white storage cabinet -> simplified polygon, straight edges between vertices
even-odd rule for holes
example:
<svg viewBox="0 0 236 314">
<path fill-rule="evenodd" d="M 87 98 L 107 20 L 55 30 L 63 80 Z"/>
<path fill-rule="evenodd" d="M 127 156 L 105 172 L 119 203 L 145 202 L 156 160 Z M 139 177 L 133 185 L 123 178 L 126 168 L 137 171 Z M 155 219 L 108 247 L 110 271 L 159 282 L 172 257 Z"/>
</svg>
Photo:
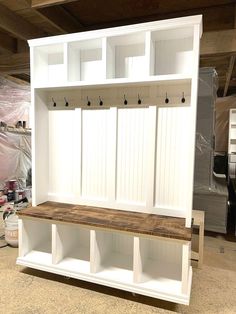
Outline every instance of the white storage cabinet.
<svg viewBox="0 0 236 314">
<path fill-rule="evenodd" d="M 32 150 L 33 206 L 50 201 L 110 208 L 132 212 L 139 212 L 184 218 L 186 228 L 191 227 L 196 113 L 199 52 L 199 43 L 202 31 L 201 15 L 86 32 L 30 40 L 33 116 Z M 190 251 L 190 242 L 152 237 L 148 238 L 131 234 L 82 228 L 76 225 L 69 225 L 22 217 L 20 221 L 20 253 L 17 263 L 23 265 L 108 285 L 114 287 L 185 304 L 189 302 L 191 282 Z"/>
</svg>

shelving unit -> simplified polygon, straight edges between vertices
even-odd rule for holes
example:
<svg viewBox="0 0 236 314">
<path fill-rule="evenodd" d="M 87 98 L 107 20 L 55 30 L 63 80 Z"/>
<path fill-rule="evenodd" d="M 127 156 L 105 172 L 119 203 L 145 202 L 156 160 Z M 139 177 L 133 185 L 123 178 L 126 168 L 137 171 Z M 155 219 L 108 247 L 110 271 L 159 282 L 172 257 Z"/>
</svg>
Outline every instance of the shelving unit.
<svg viewBox="0 0 236 314">
<path fill-rule="evenodd" d="M 190 250 L 191 229 L 184 226 L 184 219 L 170 217 L 166 219 L 161 216 L 139 213 L 133 213 L 133 215 L 126 211 L 98 208 L 86 206 L 77 206 L 48 202 L 39 206 L 25 209 L 20 212 L 20 233 L 27 226 L 27 230 L 41 227 L 42 231 L 52 232 L 52 244 L 47 252 L 51 258 L 43 259 L 43 246 L 37 247 L 37 251 L 28 241 L 32 237 L 30 233 L 25 234 L 24 238 L 20 238 L 20 247 L 24 246 L 26 250 L 20 250 L 17 262 L 18 264 L 90 281 L 151 296 L 187 304 L 189 300 L 191 283 L 191 269 L 188 265 Z"/>
<path fill-rule="evenodd" d="M 90 206 L 86 212 L 87 216 L 95 205 L 106 217 L 110 217 L 111 210 L 126 211 L 128 221 L 138 214 L 150 214 L 164 221 L 176 216 L 182 227 L 190 228 L 192 219 L 192 195 L 198 74 L 199 42 L 201 35 L 201 16 L 182 18 L 39 39 L 29 41 L 31 53 L 32 100 L 34 107 L 34 122 L 32 142 L 33 211 L 37 212 L 41 204 L 48 201 L 67 203 L 63 211 L 73 210 L 73 204 Z M 47 252 L 51 258 L 44 265 L 28 260 L 26 253 L 20 249 L 19 264 L 53 272 L 147 295 L 185 304 L 189 302 L 191 283 L 191 273 L 189 249 L 191 239 L 179 239 L 177 233 L 170 239 L 163 239 L 164 234 L 148 238 L 137 230 L 128 233 L 105 226 L 99 230 L 89 223 L 84 230 L 80 221 L 72 225 L 63 225 L 67 221 L 54 219 L 52 226 L 52 250 Z M 28 218 L 22 217 L 22 224 L 28 223 Z M 27 241 L 22 234 L 21 247 Z M 34 225 L 32 214 L 30 225 Z"/>
<path fill-rule="evenodd" d="M 228 148 L 228 154 L 232 154 L 230 155 L 236 154 L 236 109 L 230 109 L 229 114 L 229 131 Z M 233 158 L 234 160 L 234 157 L 230 157 L 231 159 Z"/>
<path fill-rule="evenodd" d="M 228 169 L 229 179 L 231 178 L 235 178 L 236 174 L 236 108 L 235 110 L 234 108 L 229 110 L 229 124 L 228 143 Z"/>
</svg>

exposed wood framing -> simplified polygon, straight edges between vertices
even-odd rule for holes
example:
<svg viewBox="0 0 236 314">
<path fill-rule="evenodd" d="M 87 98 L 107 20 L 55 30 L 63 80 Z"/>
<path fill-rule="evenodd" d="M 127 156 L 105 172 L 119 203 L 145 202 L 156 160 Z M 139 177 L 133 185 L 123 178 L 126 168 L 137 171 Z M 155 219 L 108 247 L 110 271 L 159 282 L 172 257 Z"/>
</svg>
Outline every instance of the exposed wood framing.
<svg viewBox="0 0 236 314">
<path fill-rule="evenodd" d="M 62 33 L 72 33 L 84 29 L 83 25 L 62 7 L 58 6 L 54 6 L 56 7 L 49 7 L 38 9 L 37 12 L 47 19 L 47 21 L 55 27 Z"/>
<path fill-rule="evenodd" d="M 200 51 L 202 56 L 229 53 L 236 53 L 236 29 L 229 29 L 231 30 L 226 30 L 213 32 L 209 32 L 203 33 L 203 35 L 201 41 L 201 51 Z"/>
<path fill-rule="evenodd" d="M 26 40 L 38 37 L 42 37 L 46 35 L 46 34 L 37 27 L 27 21 L 15 13 L 10 10 L 6 7 L 4 5 L 0 4 L 0 28 L 1 28 L 10 33 L 15 37 L 20 38 L 24 40 Z"/>
<path fill-rule="evenodd" d="M 23 40 L 19 39 L 17 39 L 17 51 L 18 53 L 25 52 L 29 52 L 29 47 L 27 42 Z"/>
<path fill-rule="evenodd" d="M 226 80 L 224 90 L 223 96 L 224 98 L 227 94 L 231 78 L 234 66 L 235 60 L 235 55 L 231 56 L 230 58 L 228 70 L 226 76 Z"/>
<path fill-rule="evenodd" d="M 31 0 L 31 7 L 34 8 L 39 8 L 43 7 L 56 5 L 63 4 L 75 1 L 77 0 Z"/>
<path fill-rule="evenodd" d="M 10 81 L 19 85 L 29 86 L 29 78 L 28 80 L 21 78 L 9 75 L 4 75 L 3 77 Z"/>
<path fill-rule="evenodd" d="M 234 27 L 236 30 L 236 5 L 235 3 L 234 16 Z"/>
<path fill-rule="evenodd" d="M 17 43 L 15 39 L 4 33 L 0 32 L 0 52 L 3 53 L 16 53 L 17 51 Z"/>
<path fill-rule="evenodd" d="M 2 73 L 13 74 L 26 73 L 29 71 L 30 65 L 29 53 L 15 53 L 17 54 L 7 55 L 0 55 L 0 72 Z"/>
</svg>

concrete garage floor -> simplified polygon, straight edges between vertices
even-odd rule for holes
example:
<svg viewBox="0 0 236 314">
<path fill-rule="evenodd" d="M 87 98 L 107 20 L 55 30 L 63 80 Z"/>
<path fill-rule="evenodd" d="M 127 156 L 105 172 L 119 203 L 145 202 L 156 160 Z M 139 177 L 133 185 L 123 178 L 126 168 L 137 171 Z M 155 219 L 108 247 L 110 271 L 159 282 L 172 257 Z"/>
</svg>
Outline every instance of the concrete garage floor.
<svg viewBox="0 0 236 314">
<path fill-rule="evenodd" d="M 89 283 L 31 269 L 16 266 L 17 249 L 7 247 L 0 250 L 0 313 L 35 314 L 46 314 L 63 313 L 67 314 L 82 313 L 121 314 L 130 313 L 144 314 L 155 313 L 209 313 L 213 314 L 220 313 L 236 313 L 236 243 L 227 241 L 221 236 L 205 236 L 204 261 L 204 265 L 202 269 L 193 268 L 193 282 L 190 306 L 185 306 L 138 295 L 134 296 L 130 293 Z"/>
</svg>

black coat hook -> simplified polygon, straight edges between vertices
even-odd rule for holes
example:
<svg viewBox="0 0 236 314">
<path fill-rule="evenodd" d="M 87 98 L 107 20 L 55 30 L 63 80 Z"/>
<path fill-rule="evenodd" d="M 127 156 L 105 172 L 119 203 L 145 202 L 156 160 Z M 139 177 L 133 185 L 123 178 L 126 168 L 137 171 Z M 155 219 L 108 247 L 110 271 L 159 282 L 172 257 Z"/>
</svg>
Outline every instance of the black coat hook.
<svg viewBox="0 0 236 314">
<path fill-rule="evenodd" d="M 65 97 L 64 98 L 65 102 L 65 106 L 68 107 L 69 105 L 69 104 Z"/>
<path fill-rule="evenodd" d="M 127 105 L 128 103 L 127 99 L 126 98 L 124 93 L 124 105 Z"/>
<path fill-rule="evenodd" d="M 53 97 L 52 96 L 53 106 L 54 107 L 56 107 L 56 102 L 55 102 Z"/>
<path fill-rule="evenodd" d="M 141 104 L 142 102 L 140 98 L 140 95 L 138 93 L 138 104 Z"/>
<path fill-rule="evenodd" d="M 167 93 L 166 91 L 166 95 L 165 102 L 166 104 L 169 103 L 169 98 L 167 97 Z"/>
<path fill-rule="evenodd" d="M 102 102 L 100 95 L 99 98 L 99 105 L 102 106 L 103 104 L 103 100 Z"/>
<path fill-rule="evenodd" d="M 184 93 L 183 91 L 182 96 L 181 102 L 184 103 L 185 103 L 185 100 Z"/>
<path fill-rule="evenodd" d="M 88 98 L 88 95 L 87 98 L 87 106 L 90 106 L 91 104 L 91 103 Z"/>
</svg>

